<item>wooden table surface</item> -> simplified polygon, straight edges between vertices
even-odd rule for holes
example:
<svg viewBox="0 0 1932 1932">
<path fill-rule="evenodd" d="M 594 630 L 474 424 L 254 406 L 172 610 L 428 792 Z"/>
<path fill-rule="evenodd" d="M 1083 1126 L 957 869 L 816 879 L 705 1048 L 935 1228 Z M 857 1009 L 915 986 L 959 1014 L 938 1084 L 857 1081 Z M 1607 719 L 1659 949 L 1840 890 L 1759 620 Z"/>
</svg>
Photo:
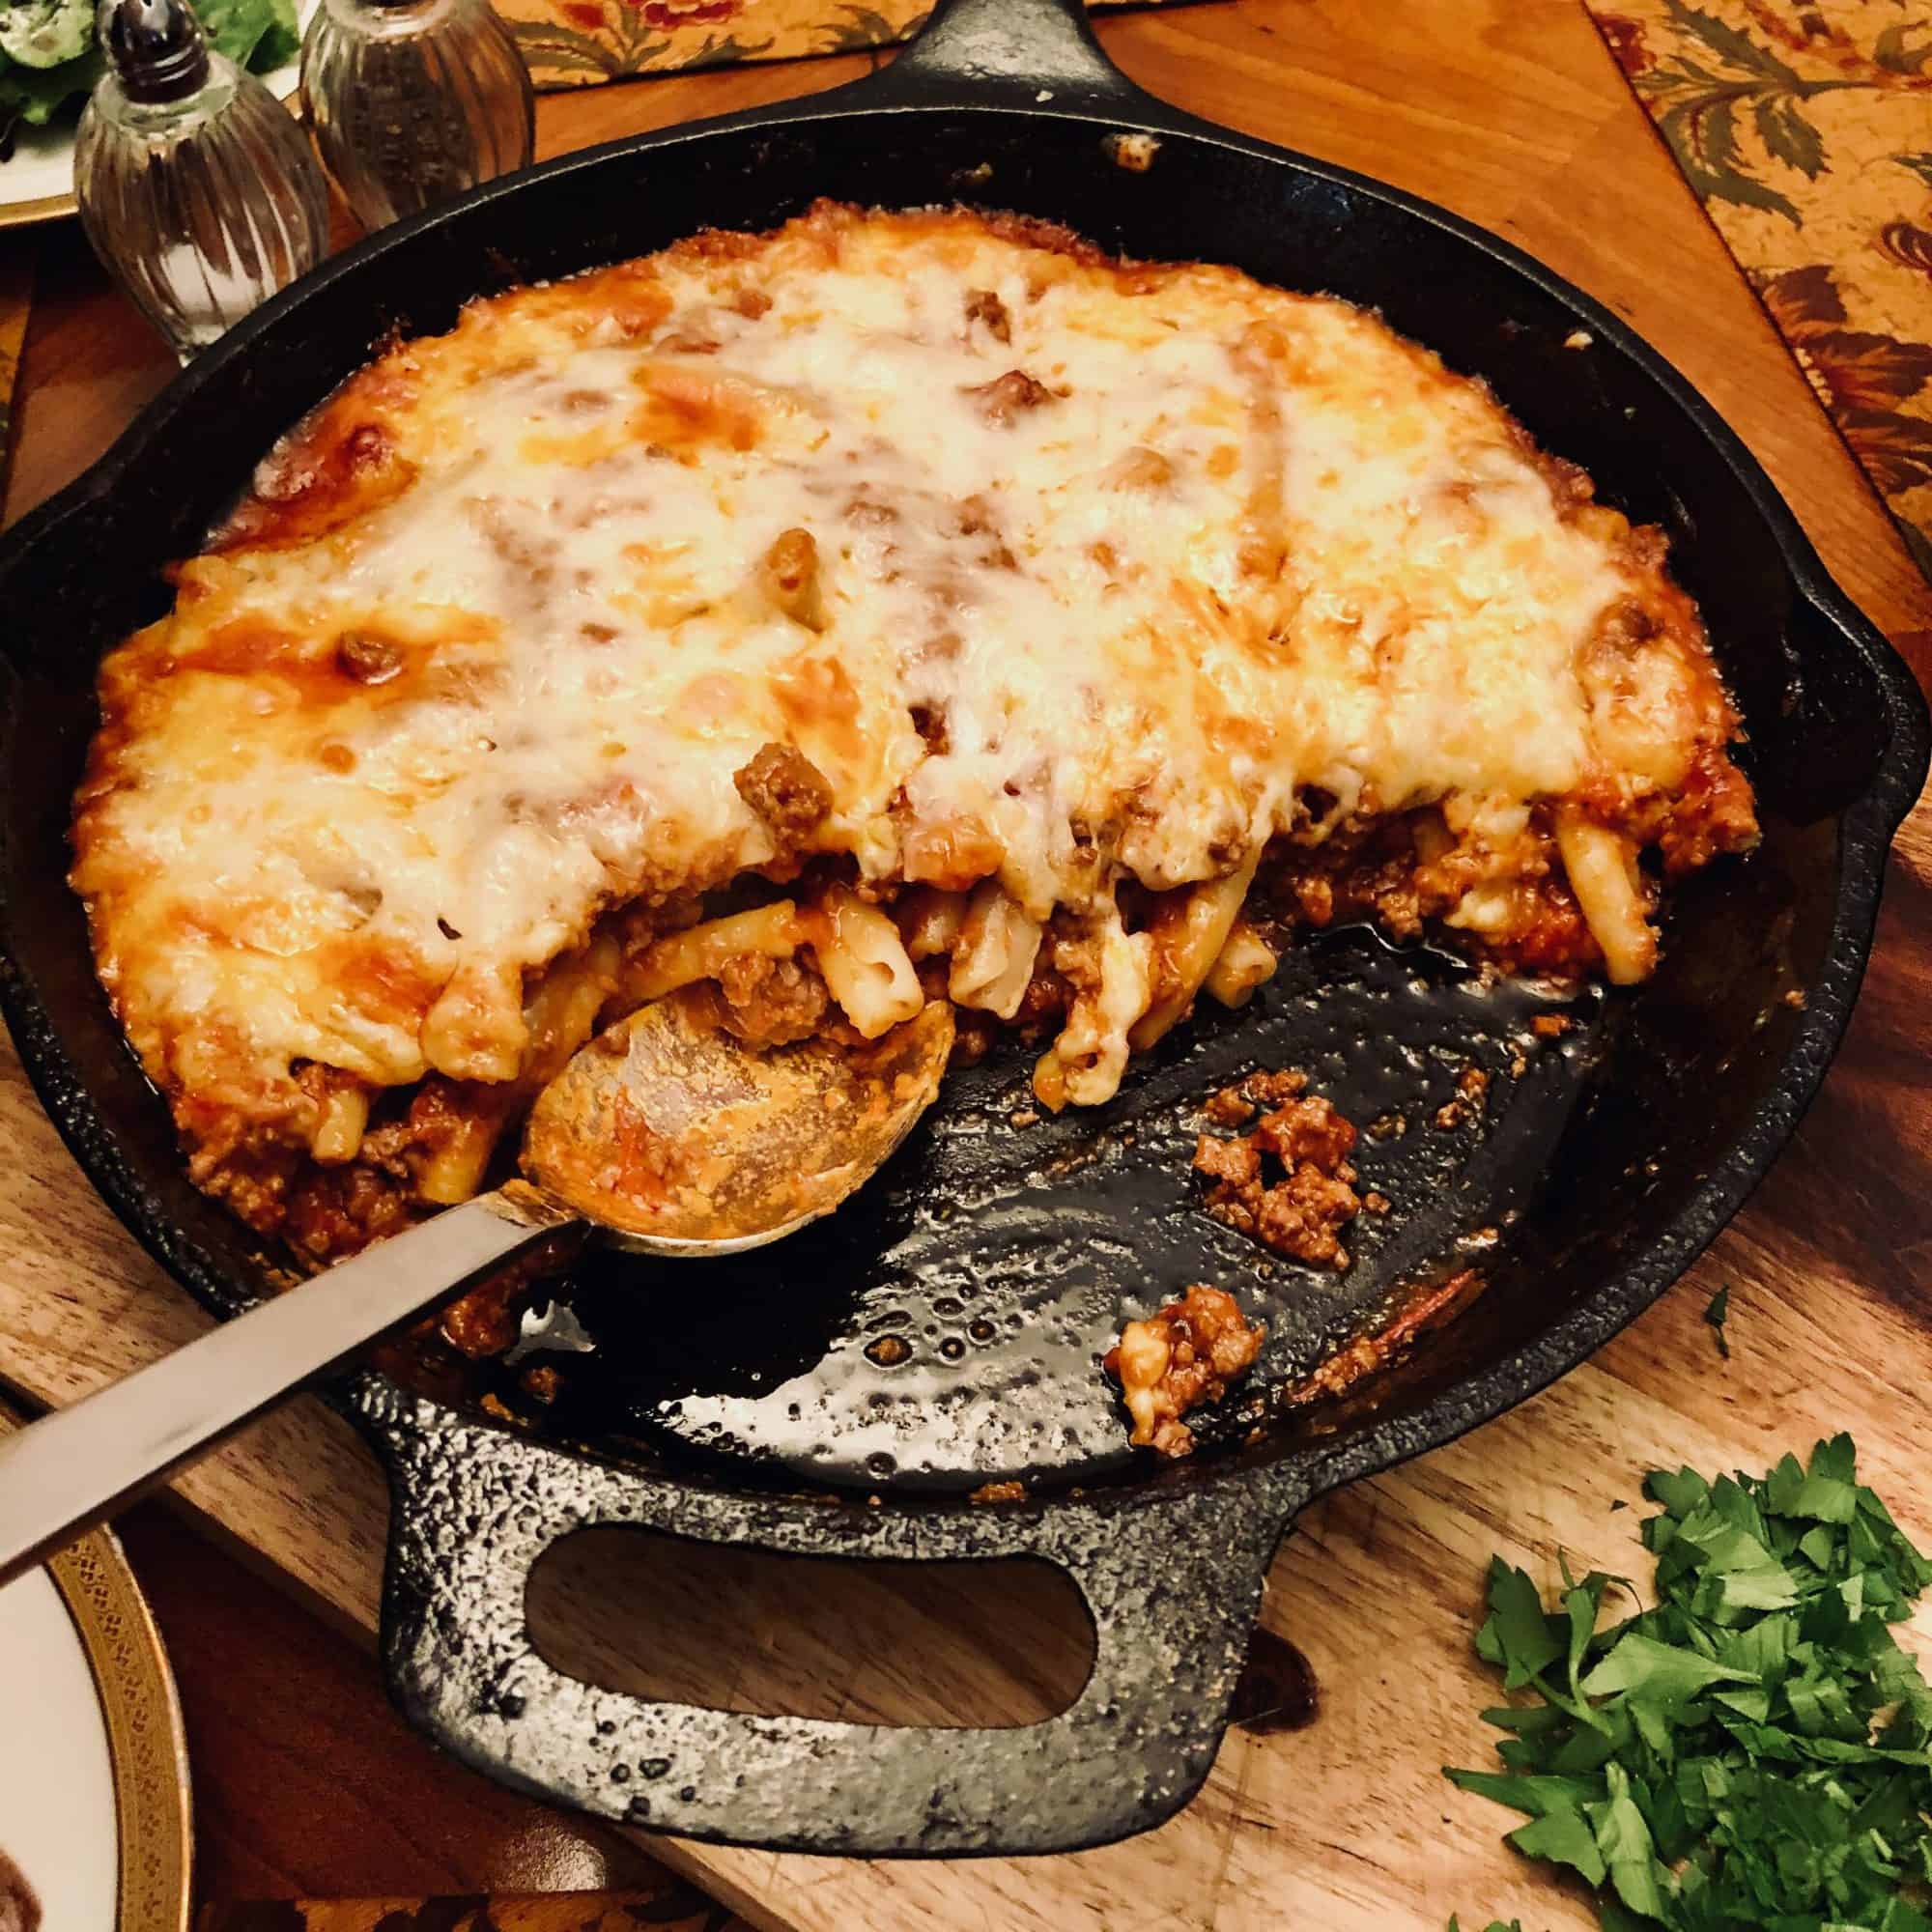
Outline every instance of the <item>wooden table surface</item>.
<svg viewBox="0 0 1932 1932">
<path fill-rule="evenodd" d="M 1134 1843 L 1058 1861 L 866 1865 L 661 1843 L 651 1849 L 765 1925 L 794 1927 L 1179 1925 L 1228 1931 L 1441 1925 L 1520 1914 L 1531 1928 L 1593 1923 L 1581 1901 L 1522 1867 L 1497 1841 L 1508 1816 L 1443 1784 L 1440 1762 L 1483 1762 L 1490 1739 L 1473 1715 L 1492 1693 L 1466 1648 L 1482 1565 L 1496 1548 L 1553 1575 L 1557 1548 L 1614 1571 L 1637 1568 L 1631 1514 L 1607 1514 L 1653 1461 L 1756 1466 L 1840 1426 L 1858 1432 L 1871 1477 L 1920 1541 L 1932 1540 L 1932 1498 L 1918 1481 L 1931 1415 L 1932 1173 L 1923 1063 L 1932 819 L 1923 801 L 1900 840 L 1866 993 L 1841 1058 L 1790 1151 L 1691 1277 L 1581 1371 L 1476 1435 L 1313 1509 L 1277 1560 L 1263 1621 L 1305 1650 L 1322 1690 L 1320 1720 L 1293 1734 L 1232 1733 L 1204 1793 L 1181 1818 Z M 1726 413 L 1768 466 L 1841 582 L 1924 672 L 1932 659 L 1932 596 L 1574 0 L 1247 0 L 1107 20 L 1101 39 L 1135 79 L 1189 108 L 1418 190 L 1516 240 L 1632 319 Z M 297 1404 L 184 1480 L 188 1518 L 138 1512 L 129 1546 L 156 1599 L 189 1705 L 206 1892 L 230 1895 L 622 1883 L 645 1870 L 631 1841 L 505 1796 L 421 1747 L 386 1713 L 367 1653 L 380 1551 L 382 1485 L 359 1442 L 316 1405 Z M 0 1068 L 0 1377 L 43 1400 L 65 1401 L 196 1331 L 202 1320 L 137 1252 L 69 1164 L 10 1059 Z M 892 1585 L 856 1608 L 750 1574 L 735 1579 L 743 1656 L 674 1627 L 694 1611 L 631 1570 L 632 1634 L 742 1695 L 902 1718 L 938 1693 L 915 1642 L 975 1654 L 968 1612 Z M 38 247 L 42 264 L 6 514 L 15 517 L 95 459 L 170 370 L 158 345 L 104 284 L 71 225 L 0 244 Z M 601 88 L 541 103 L 545 152 L 826 86 L 866 71 L 860 57 Z M 1067 1638 L 1051 1604 L 995 1592 L 977 1605 L 1009 1650 L 1037 1634 L 1047 1679 Z M 937 1674 L 960 1719 L 1048 1694 L 965 1664 Z M 1700 1314 L 1718 1285 L 1731 1284 L 1732 1359 L 1719 1360 Z"/>
</svg>

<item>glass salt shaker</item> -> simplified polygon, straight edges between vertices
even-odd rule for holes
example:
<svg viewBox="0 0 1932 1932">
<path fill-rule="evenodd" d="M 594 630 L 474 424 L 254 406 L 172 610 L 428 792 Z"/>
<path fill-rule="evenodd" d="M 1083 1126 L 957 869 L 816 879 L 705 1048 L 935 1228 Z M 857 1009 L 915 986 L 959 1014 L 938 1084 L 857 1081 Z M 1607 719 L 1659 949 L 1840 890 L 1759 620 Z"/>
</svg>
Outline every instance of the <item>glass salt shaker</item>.
<svg viewBox="0 0 1932 1932">
<path fill-rule="evenodd" d="M 527 69 L 508 30 L 486 0 L 322 0 L 304 38 L 301 70 L 309 119 L 321 156 L 359 219 L 371 230 L 452 197 L 482 182 L 529 164 L 533 151 L 533 96 Z"/>
<path fill-rule="evenodd" d="M 104 267 L 185 362 L 264 299 L 322 260 L 327 243 L 327 186 L 301 128 L 262 83 L 209 44 L 185 0 L 102 0 L 98 29 L 108 65 L 83 114 L 75 148 L 75 190 L 84 230 Z"/>
</svg>

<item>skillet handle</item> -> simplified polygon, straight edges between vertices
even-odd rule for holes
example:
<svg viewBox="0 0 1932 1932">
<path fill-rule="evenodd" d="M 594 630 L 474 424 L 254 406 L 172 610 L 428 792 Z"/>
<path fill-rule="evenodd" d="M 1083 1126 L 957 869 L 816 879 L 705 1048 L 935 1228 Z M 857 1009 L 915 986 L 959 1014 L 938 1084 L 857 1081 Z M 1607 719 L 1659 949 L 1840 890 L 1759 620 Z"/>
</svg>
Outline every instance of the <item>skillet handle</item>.
<svg viewBox="0 0 1932 1932">
<path fill-rule="evenodd" d="M 1125 1508 L 1109 1499 L 908 1513 L 797 1500 L 731 1497 L 570 1457 L 483 1426 L 369 1377 L 356 1389 L 357 1411 L 389 1463 L 394 1502 L 384 1605 L 384 1647 L 391 1695 L 416 1726 L 471 1765 L 545 1797 L 639 1826 L 703 1839 L 821 1854 L 1033 1854 L 1086 1848 L 1153 1827 L 1182 1806 L 1205 1779 L 1219 1745 L 1271 1555 L 1304 1491 L 1301 1478 L 1264 1470 L 1247 1482 L 1178 1484 Z M 527 1576 L 547 1548 L 580 1527 L 620 1523 L 787 1553 L 916 1560 L 1032 1555 L 1065 1570 L 1086 1599 L 1097 1634 L 1094 1669 L 1075 1703 L 1046 1722 L 1008 1729 L 900 1728 L 750 1715 L 634 1697 L 572 1680 L 535 1653 L 523 1607 Z"/>
<path fill-rule="evenodd" d="M 1042 105 L 1047 104 L 1114 110 L 1147 106 L 1151 99 L 1125 77 L 1103 51 L 1094 34 L 1082 0 L 938 0 L 927 23 L 893 64 L 865 83 L 868 104 Z"/>
</svg>

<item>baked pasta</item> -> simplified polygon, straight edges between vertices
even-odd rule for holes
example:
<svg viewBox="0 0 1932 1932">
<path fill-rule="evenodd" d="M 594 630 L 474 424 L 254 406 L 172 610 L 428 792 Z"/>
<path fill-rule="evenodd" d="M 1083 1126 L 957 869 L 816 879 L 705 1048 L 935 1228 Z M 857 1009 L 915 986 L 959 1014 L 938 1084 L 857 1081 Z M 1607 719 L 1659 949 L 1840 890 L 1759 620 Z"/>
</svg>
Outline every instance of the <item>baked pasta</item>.
<svg viewBox="0 0 1932 1932">
<path fill-rule="evenodd" d="M 704 234 L 653 257 L 470 303 L 449 334 L 389 346 L 276 445 L 206 550 L 176 569 L 173 610 L 110 653 L 72 837 L 100 975 L 141 1062 L 171 1103 L 198 1181 L 259 1229 L 328 1257 L 474 1190 L 531 1095 L 603 1019 L 699 979 L 747 1037 L 782 1041 L 833 1024 L 871 1038 L 940 996 L 960 1009 L 967 1041 L 1006 1025 L 1038 1037 L 1034 1088 L 1046 1107 L 1101 1102 L 1201 993 L 1233 1005 L 1267 977 L 1296 929 L 1365 919 L 1401 937 L 1432 924 L 1502 969 L 1635 981 L 1653 970 L 1660 885 L 1756 837 L 1750 792 L 1729 754 L 1738 725 L 1690 600 L 1664 575 L 1662 538 L 1595 501 L 1584 475 L 1540 453 L 1486 389 L 1348 303 L 1268 288 L 1228 268 L 1123 263 L 1038 223 L 962 211 L 885 214 L 827 204 L 770 235 Z"/>
</svg>

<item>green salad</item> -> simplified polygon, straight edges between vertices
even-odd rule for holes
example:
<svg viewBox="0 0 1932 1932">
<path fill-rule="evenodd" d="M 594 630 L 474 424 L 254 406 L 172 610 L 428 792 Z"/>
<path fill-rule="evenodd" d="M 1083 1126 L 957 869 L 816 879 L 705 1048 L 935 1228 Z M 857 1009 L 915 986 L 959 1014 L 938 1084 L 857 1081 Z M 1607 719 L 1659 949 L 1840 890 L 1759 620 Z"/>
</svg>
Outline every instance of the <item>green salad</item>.
<svg viewBox="0 0 1932 1932">
<path fill-rule="evenodd" d="M 101 58 L 95 42 L 96 0 L 0 0 L 0 161 L 8 155 L 17 127 L 44 125 L 69 105 L 85 99 L 99 75 Z M 261 71 L 293 60 L 300 44 L 294 0 L 193 0 L 194 9 L 212 43 L 230 58 Z"/>
</svg>

